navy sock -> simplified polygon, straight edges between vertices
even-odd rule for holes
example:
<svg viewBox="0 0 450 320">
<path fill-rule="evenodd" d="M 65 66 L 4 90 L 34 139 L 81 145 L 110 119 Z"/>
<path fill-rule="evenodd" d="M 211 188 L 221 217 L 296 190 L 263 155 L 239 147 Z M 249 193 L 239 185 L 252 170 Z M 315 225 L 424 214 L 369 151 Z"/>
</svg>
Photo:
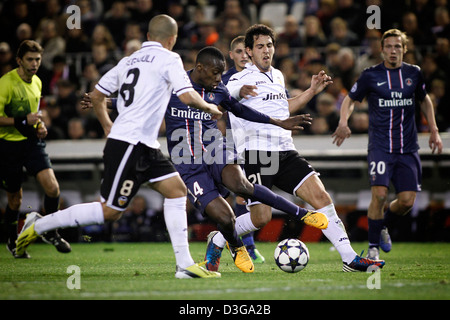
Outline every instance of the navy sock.
<svg viewBox="0 0 450 320">
<path fill-rule="evenodd" d="M 384 214 L 383 225 L 385 227 L 386 227 L 390 228 L 392 225 L 396 217 L 394 213 L 391 211 L 389 207 L 388 208 L 385 212 Z"/>
<path fill-rule="evenodd" d="M 55 212 L 58 211 L 60 202 L 60 196 L 53 198 L 46 195 L 44 197 L 44 205 L 45 215 L 50 214 Z"/>
<path fill-rule="evenodd" d="M 11 241 L 9 242 L 13 242 L 17 239 L 17 235 L 18 217 L 19 211 L 13 210 L 7 205 L 6 207 L 4 220 L 8 239 Z"/>
<path fill-rule="evenodd" d="M 228 243 L 229 243 L 230 247 L 241 247 L 244 245 L 243 244 L 242 240 L 238 236 L 235 229 L 234 228 L 231 230 L 223 228 L 221 225 L 218 225 L 218 229 Z"/>
<path fill-rule="evenodd" d="M 382 219 L 378 220 L 373 220 L 369 218 L 368 221 L 368 228 L 369 226 L 368 233 L 369 247 L 378 247 L 380 242 L 380 235 L 381 231 L 383 228 L 383 221 Z"/>
<path fill-rule="evenodd" d="M 266 187 L 258 184 L 254 184 L 254 192 L 252 196 L 252 199 L 260 202 L 282 211 L 296 217 L 300 218 L 304 216 L 307 212 L 307 210 L 301 207 L 276 194 Z"/>
</svg>

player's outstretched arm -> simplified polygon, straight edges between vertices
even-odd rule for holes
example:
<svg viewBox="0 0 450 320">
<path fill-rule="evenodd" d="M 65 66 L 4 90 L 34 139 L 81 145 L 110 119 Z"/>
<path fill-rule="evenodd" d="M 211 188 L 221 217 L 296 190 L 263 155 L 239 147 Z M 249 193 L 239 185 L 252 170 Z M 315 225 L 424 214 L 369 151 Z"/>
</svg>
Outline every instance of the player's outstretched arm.
<svg viewBox="0 0 450 320">
<path fill-rule="evenodd" d="M 196 91 L 188 91 L 178 96 L 178 97 L 181 101 L 183 103 L 190 106 L 212 114 L 214 119 L 220 119 L 222 115 L 222 113 L 219 109 L 217 105 L 212 104 L 208 103 L 204 100 L 201 97 Z"/>
<path fill-rule="evenodd" d="M 278 126 L 284 129 L 289 130 L 304 130 L 304 129 L 303 125 L 311 125 L 311 121 L 313 120 L 310 115 L 311 114 L 300 114 L 302 115 L 298 115 L 290 117 L 284 120 L 270 118 L 270 123 Z"/>
<path fill-rule="evenodd" d="M 312 78 L 310 88 L 309 88 L 300 94 L 295 97 L 288 99 L 289 107 L 289 111 L 291 114 L 296 113 L 304 107 L 314 96 L 322 91 L 329 85 L 333 83 L 332 78 L 329 76 L 322 69 L 317 75 L 313 75 Z"/>
<path fill-rule="evenodd" d="M 340 114 L 340 118 L 338 126 L 335 131 L 332 135 L 333 140 L 333 144 L 335 144 L 339 147 L 343 143 L 345 139 L 351 137 L 351 131 L 348 125 L 348 120 L 354 108 L 354 101 L 347 95 L 344 99 L 341 105 Z"/>
</svg>

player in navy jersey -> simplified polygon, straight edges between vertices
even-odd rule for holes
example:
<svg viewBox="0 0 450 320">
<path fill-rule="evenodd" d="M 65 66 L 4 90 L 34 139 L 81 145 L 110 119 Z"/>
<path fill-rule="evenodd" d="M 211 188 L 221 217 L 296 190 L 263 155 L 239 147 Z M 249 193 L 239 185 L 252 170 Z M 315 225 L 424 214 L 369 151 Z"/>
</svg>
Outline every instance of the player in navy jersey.
<svg viewBox="0 0 450 320">
<path fill-rule="evenodd" d="M 235 217 L 231 208 L 225 199 L 229 194 L 228 189 L 238 195 L 260 201 L 285 212 L 302 219 L 307 224 L 320 228 L 326 228 L 327 220 L 323 214 L 301 208 L 274 193 L 265 187 L 258 185 L 252 185 L 245 177 L 240 166 L 236 162 L 236 156 L 233 144 L 228 146 L 215 121 L 207 114 L 193 110 L 181 102 L 176 95 L 172 95 L 165 117 L 168 148 L 172 160 L 188 189 L 188 197 L 195 206 L 218 223 L 220 232 L 230 245 L 230 249 L 234 258 L 242 251 L 246 252 L 245 247 L 237 236 L 238 232 L 234 224 Z M 206 47 L 200 51 L 197 57 L 195 68 L 188 73 L 194 88 L 207 102 L 215 104 L 239 117 L 252 121 L 264 123 L 271 123 L 289 130 L 299 128 L 296 123 L 310 120 L 309 116 L 293 117 L 281 121 L 270 117 L 245 106 L 241 104 L 231 96 L 221 79 L 225 66 L 225 58 L 218 48 Z M 220 258 L 223 247 L 210 245 L 213 234 L 208 240 L 208 248 L 205 260 L 209 260 L 206 265 L 208 270 L 218 270 Z M 240 262 L 235 259 L 236 264 L 243 272 L 253 272 L 254 268 L 250 259 Z"/>
<path fill-rule="evenodd" d="M 231 76 L 238 72 L 242 71 L 245 67 L 245 64 L 249 62 L 249 58 L 245 48 L 245 36 L 238 36 L 232 40 L 230 46 L 229 57 L 235 64 L 222 75 L 222 81 L 226 86 Z M 265 259 L 256 247 L 254 240 L 254 232 L 249 232 L 241 237 L 243 242 L 246 247 L 248 252 L 254 263 L 264 263 Z M 237 196 L 235 200 L 235 206 L 234 208 L 236 216 L 240 216 L 249 212 L 246 206 L 245 201 L 242 197 Z M 249 95 L 256 95 L 256 86 L 246 85 L 243 88 L 242 97 Z M 225 116 L 227 123 L 227 129 L 231 128 L 228 117 Z"/>
<path fill-rule="evenodd" d="M 384 33 L 381 40 L 381 44 L 384 60 L 381 64 L 365 69 L 344 100 L 341 107 L 339 126 L 333 134 L 333 142 L 340 146 L 346 138 L 350 137 L 351 133 L 347 123 L 354 108 L 354 101 L 361 101 L 366 97 L 369 108 L 369 124 L 368 165 L 372 197 L 368 210 L 369 232 L 369 244 L 368 257 L 378 259 L 380 248 L 387 253 L 391 250 L 392 244 L 387 228 L 395 215 L 405 215 L 410 211 L 415 201 L 416 193 L 421 191 L 421 165 L 418 153 L 419 148 L 415 120 L 416 101 L 420 101 L 420 108 L 425 115 L 430 126 L 430 132 L 429 145 L 433 152 L 442 153 L 442 143 L 436 123 L 433 106 L 430 98 L 427 94 L 422 74 L 418 66 L 408 64 L 403 62 L 403 56 L 406 52 L 407 39 L 405 34 L 397 29 L 391 29 Z M 393 183 L 397 196 L 388 206 L 384 213 L 390 181 Z"/>
</svg>

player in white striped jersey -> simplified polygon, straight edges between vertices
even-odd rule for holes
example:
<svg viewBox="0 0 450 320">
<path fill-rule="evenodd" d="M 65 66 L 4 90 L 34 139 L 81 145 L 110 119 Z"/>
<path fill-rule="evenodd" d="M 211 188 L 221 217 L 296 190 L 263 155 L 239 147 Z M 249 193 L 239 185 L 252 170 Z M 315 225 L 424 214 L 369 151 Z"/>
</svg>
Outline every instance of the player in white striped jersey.
<svg viewBox="0 0 450 320">
<path fill-rule="evenodd" d="M 314 209 L 327 215 L 329 221 L 328 228 L 322 231 L 335 247 L 341 256 L 343 263 L 343 271 L 366 271 L 369 266 L 374 265 L 380 267 L 384 266 L 384 261 L 377 261 L 363 258 L 357 255 L 352 248 L 343 224 L 337 214 L 330 196 L 312 166 L 296 152 L 290 132 L 279 128 L 270 128 L 264 124 L 256 124 L 230 116 L 233 134 L 238 152 L 244 152 L 245 158 L 244 170 L 250 182 L 262 184 L 269 188 L 276 186 L 285 192 L 292 193 L 310 204 Z M 237 99 L 241 99 L 240 91 L 243 85 L 251 85 L 255 86 L 256 95 L 248 95 L 239 102 L 275 118 L 284 119 L 301 108 L 315 95 L 320 92 L 331 82 L 331 78 L 323 71 L 312 77 L 311 87 L 298 96 L 288 99 L 285 92 L 285 84 L 283 74 L 272 66 L 275 36 L 273 30 L 264 25 L 255 25 L 246 30 L 245 41 L 245 48 L 253 63 L 246 65 L 246 69 L 232 76 L 227 85 L 231 95 Z M 271 220 L 271 208 L 258 202 L 247 201 L 250 207 L 252 221 L 255 228 L 260 228 Z M 278 159 L 278 169 L 273 173 L 272 163 L 263 164 L 266 159 Z"/>
<path fill-rule="evenodd" d="M 138 191 L 141 184 L 148 181 L 153 188 L 164 196 L 164 216 L 176 258 L 176 278 L 203 278 L 220 277 L 219 273 L 206 270 L 194 262 L 189 252 L 186 209 L 187 191 L 184 183 L 172 164 L 160 151 L 157 137 L 172 91 L 176 93 L 181 101 L 186 104 L 217 116 L 222 114 L 216 105 L 206 103 L 194 89 L 185 71 L 180 56 L 171 51 L 176 41 L 178 28 L 175 20 L 167 15 L 158 15 L 149 22 L 148 41 L 143 43 L 142 48 L 131 55 L 122 59 L 117 65 L 102 77 L 91 94 L 91 100 L 96 114 L 108 138 L 104 150 L 104 171 L 100 192 L 103 201 L 76 205 L 43 218 L 34 213 L 29 214 L 17 242 L 17 253 L 24 251 L 28 245 L 40 235 L 52 229 L 105 223 L 119 219 L 133 197 Z M 117 105 L 119 114 L 114 123 L 110 120 L 106 106 L 106 97 L 117 90 L 119 94 Z"/>
</svg>

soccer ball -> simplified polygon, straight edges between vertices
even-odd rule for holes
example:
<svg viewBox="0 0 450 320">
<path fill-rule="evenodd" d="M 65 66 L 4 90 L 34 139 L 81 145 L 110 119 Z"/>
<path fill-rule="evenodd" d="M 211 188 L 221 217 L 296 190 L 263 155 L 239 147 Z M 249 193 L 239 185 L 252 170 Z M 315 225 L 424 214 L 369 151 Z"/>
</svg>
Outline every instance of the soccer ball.
<svg viewBox="0 0 450 320">
<path fill-rule="evenodd" d="M 309 260 L 309 253 L 308 249 L 305 244 L 301 241 L 297 239 L 286 239 L 279 242 L 275 250 L 274 255 L 275 262 L 279 268 L 283 271 L 290 273 L 295 273 L 303 270 L 306 266 Z"/>
</svg>

